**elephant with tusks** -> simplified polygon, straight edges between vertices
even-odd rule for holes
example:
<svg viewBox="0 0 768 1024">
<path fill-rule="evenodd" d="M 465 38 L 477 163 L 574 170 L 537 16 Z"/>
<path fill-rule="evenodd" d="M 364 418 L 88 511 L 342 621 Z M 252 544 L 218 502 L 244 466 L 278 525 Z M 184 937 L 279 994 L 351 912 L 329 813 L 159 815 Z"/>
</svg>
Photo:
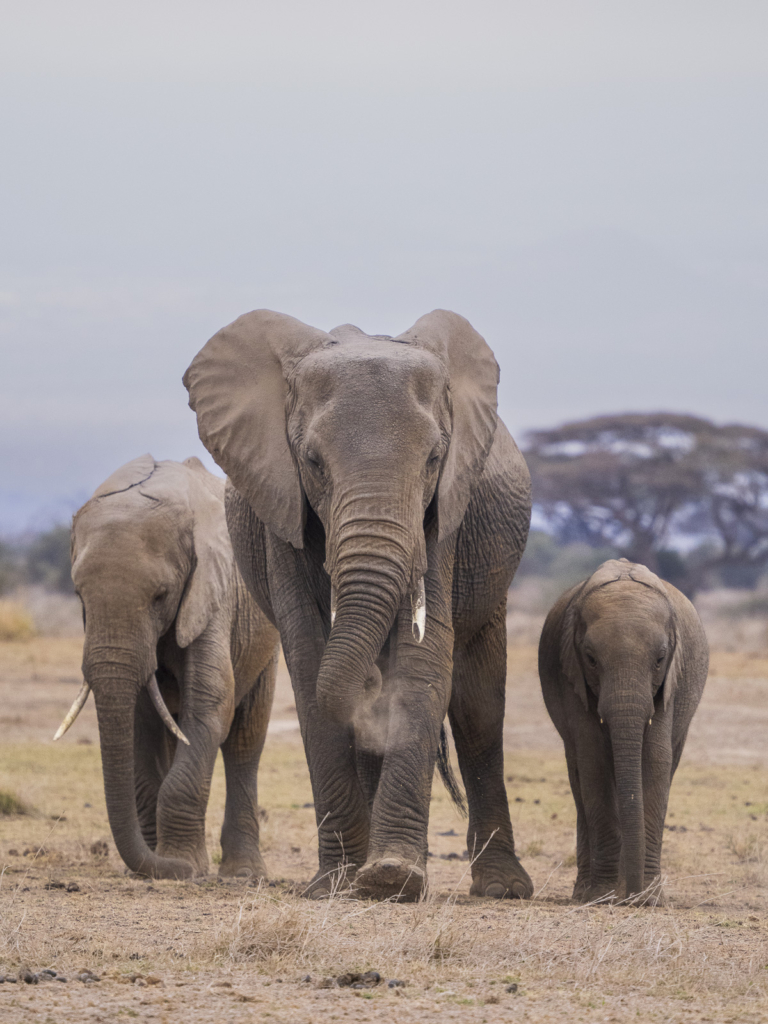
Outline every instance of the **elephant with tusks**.
<svg viewBox="0 0 768 1024">
<path fill-rule="evenodd" d="M 244 315 L 214 336 L 195 358 L 184 377 L 203 443 L 228 475 L 227 518 L 238 565 L 252 594 L 280 634 L 292 682 L 313 788 L 319 839 L 319 868 L 306 893 L 322 898 L 344 877 L 361 897 L 417 899 L 425 887 L 430 794 L 436 761 L 446 769 L 443 720 L 449 718 L 469 806 L 468 847 L 473 853 L 471 894 L 525 899 L 533 893 L 530 878 L 516 857 L 503 774 L 503 732 L 506 668 L 506 595 L 526 542 L 530 518 L 530 481 L 524 459 L 496 413 L 498 368 L 489 346 L 464 318 L 446 310 L 432 311 L 400 336 L 370 335 L 348 324 L 327 333 L 283 314 L 261 309 Z"/>
<path fill-rule="evenodd" d="M 224 480 L 210 474 L 196 457 L 177 463 L 144 455 L 126 464 L 105 481 L 74 517 L 71 548 L 73 581 L 83 607 L 85 634 L 83 658 L 84 686 L 55 737 L 64 735 L 92 691 L 97 711 L 107 811 L 115 845 L 130 871 L 157 878 L 183 878 L 208 872 L 205 817 L 216 753 L 222 748 L 227 790 L 219 874 L 263 877 L 267 873 L 259 849 L 257 771 L 273 701 L 279 635 L 250 596 L 236 568 L 225 521 Z"/>
</svg>

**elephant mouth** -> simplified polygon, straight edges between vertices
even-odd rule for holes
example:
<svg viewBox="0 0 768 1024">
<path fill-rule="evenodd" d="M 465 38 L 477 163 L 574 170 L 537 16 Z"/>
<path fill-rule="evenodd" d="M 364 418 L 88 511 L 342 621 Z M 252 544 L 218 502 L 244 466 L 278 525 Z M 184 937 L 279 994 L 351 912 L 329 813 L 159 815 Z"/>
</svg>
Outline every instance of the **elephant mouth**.
<svg viewBox="0 0 768 1024">
<path fill-rule="evenodd" d="M 424 639 L 427 613 L 424 577 L 422 576 L 410 594 L 410 600 L 412 616 L 412 634 L 415 641 L 420 644 Z M 336 617 L 337 596 L 335 587 L 332 583 L 331 588 L 330 619 L 332 628 Z"/>
</svg>

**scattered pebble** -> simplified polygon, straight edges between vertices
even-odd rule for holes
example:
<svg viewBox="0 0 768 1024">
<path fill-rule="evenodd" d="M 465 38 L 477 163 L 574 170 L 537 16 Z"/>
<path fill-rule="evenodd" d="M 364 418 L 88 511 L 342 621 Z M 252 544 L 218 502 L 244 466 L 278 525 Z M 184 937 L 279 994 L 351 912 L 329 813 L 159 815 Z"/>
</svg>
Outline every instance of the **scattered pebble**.
<svg viewBox="0 0 768 1024">
<path fill-rule="evenodd" d="M 518 990 L 518 983 L 512 983 L 505 986 L 505 991 L 509 993 L 516 993 Z"/>
<path fill-rule="evenodd" d="M 50 881 L 44 885 L 44 890 L 49 890 L 66 889 L 66 883 L 59 881 Z"/>
<path fill-rule="evenodd" d="M 79 892 L 80 888 L 79 884 L 75 882 L 71 882 L 67 884 L 66 889 L 67 892 Z"/>
<path fill-rule="evenodd" d="M 406 982 L 399 979 L 389 979 L 387 983 L 388 988 L 392 989 L 399 988 L 405 988 Z"/>
</svg>

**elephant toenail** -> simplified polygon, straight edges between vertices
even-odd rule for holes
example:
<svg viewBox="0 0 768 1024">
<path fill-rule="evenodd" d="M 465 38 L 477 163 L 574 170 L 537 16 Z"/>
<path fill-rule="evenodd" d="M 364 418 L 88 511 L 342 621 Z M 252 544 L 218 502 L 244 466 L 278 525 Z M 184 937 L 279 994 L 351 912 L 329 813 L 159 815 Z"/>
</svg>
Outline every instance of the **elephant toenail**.
<svg viewBox="0 0 768 1024">
<path fill-rule="evenodd" d="M 527 898 L 528 893 L 524 884 L 518 881 L 513 883 L 511 891 L 516 898 L 523 899 Z"/>
<path fill-rule="evenodd" d="M 396 868 L 400 867 L 400 861 L 396 858 L 387 858 L 380 861 L 380 866 L 383 868 Z"/>
<path fill-rule="evenodd" d="M 496 882 L 488 885 L 485 889 L 485 896 L 500 899 L 504 897 L 507 891 L 506 887 L 502 883 Z"/>
</svg>

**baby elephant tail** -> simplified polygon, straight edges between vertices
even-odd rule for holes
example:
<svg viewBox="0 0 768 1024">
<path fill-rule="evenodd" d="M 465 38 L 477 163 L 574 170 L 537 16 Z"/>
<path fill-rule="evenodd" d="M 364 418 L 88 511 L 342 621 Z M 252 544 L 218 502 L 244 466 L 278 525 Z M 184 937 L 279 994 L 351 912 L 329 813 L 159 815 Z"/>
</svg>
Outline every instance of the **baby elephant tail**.
<svg viewBox="0 0 768 1024">
<path fill-rule="evenodd" d="M 437 759 L 437 767 L 441 778 L 454 804 L 463 817 L 467 817 L 467 808 L 465 796 L 454 773 L 451 765 L 445 724 L 443 723 L 440 734 Z"/>
</svg>

